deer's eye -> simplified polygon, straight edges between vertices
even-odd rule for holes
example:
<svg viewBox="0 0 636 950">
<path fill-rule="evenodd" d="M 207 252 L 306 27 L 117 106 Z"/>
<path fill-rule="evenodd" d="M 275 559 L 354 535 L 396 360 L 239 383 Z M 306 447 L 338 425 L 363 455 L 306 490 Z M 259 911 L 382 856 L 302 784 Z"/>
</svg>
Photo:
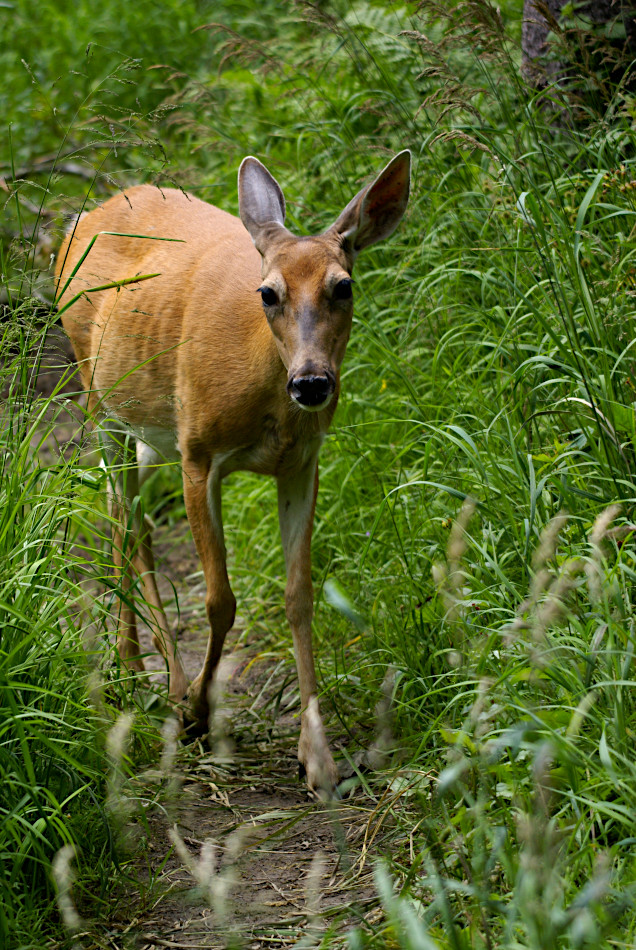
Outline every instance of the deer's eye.
<svg viewBox="0 0 636 950">
<path fill-rule="evenodd" d="M 339 281 L 334 287 L 332 297 L 336 300 L 346 300 L 352 298 L 352 285 L 353 281 L 349 278 L 346 278 Z"/>
<path fill-rule="evenodd" d="M 276 292 L 272 288 L 265 286 L 258 288 L 258 292 L 260 292 L 263 304 L 267 307 L 269 307 L 277 305 L 279 301 Z"/>
</svg>

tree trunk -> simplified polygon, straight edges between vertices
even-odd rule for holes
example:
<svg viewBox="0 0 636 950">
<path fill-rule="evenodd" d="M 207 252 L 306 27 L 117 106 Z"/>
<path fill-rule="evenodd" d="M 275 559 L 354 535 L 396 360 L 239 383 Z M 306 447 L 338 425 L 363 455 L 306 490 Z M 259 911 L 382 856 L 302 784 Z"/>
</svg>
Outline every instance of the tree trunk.
<svg viewBox="0 0 636 950">
<path fill-rule="evenodd" d="M 524 0 L 522 31 L 522 73 L 532 86 L 539 89 L 553 83 L 568 85 L 566 77 L 571 66 L 589 65 L 590 58 L 576 55 L 585 47 L 587 52 L 593 55 L 595 47 L 612 50 L 610 73 L 625 71 L 633 58 L 636 47 L 636 25 L 634 3 L 629 0 L 594 0 L 581 4 L 572 4 L 571 0 Z M 560 39 L 557 52 L 548 41 L 550 31 Z M 571 10 L 574 5 L 576 19 L 570 14 L 562 18 L 564 8 Z M 600 28 L 614 24 L 614 29 L 608 34 Z M 605 66 L 607 61 L 600 55 L 599 65 Z M 606 76 L 599 76 L 599 82 L 603 82 Z"/>
</svg>

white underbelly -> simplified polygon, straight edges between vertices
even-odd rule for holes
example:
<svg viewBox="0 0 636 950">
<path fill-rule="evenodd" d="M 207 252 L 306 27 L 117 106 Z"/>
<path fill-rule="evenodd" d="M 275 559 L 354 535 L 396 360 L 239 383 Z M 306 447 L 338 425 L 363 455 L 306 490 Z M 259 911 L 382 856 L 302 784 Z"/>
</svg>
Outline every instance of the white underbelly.
<svg viewBox="0 0 636 950">
<path fill-rule="evenodd" d="M 144 427 L 133 431 L 136 439 L 136 453 L 139 476 L 139 485 L 143 484 L 156 468 L 167 462 L 173 462 L 181 459 L 175 432 L 157 427 Z"/>
<path fill-rule="evenodd" d="M 129 427 L 137 441 L 137 456 L 153 454 L 163 461 L 176 461 L 180 459 L 180 451 L 175 431 L 155 426 L 145 426 L 143 427 Z"/>
</svg>

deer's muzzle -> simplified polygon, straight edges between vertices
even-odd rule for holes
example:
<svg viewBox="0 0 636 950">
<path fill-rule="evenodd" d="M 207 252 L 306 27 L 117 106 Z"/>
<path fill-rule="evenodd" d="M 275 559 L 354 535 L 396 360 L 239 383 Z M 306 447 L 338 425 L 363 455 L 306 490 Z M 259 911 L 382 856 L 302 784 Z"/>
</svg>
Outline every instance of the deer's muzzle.
<svg viewBox="0 0 636 950">
<path fill-rule="evenodd" d="M 317 375 L 309 373 L 290 377 L 287 384 L 287 391 L 291 398 L 302 408 L 315 411 L 326 407 L 330 401 L 335 389 L 335 379 L 332 374 L 327 371 L 324 375 Z"/>
</svg>

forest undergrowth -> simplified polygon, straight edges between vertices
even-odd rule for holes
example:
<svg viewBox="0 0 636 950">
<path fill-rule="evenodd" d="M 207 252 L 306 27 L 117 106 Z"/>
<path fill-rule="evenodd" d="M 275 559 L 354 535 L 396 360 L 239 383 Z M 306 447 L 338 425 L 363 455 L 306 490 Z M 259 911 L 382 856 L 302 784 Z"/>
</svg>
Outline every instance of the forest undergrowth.
<svg viewBox="0 0 636 950">
<path fill-rule="evenodd" d="M 289 5 L 165 0 L 160 18 L 150 4 L 23 1 L 0 5 L 1 110 L 7 130 L 0 147 L 2 285 L 0 479 L 0 937 L 6 947 L 61 946 L 75 906 L 99 928 L 131 874 L 113 796 L 125 785 L 132 818 L 142 823 L 161 798 L 138 789 L 134 776 L 160 758 L 166 741 L 162 690 L 137 690 L 110 647 L 111 613 L 122 593 L 112 575 L 104 474 L 78 400 L 72 365 L 62 368 L 45 394 L 37 382 L 47 332 L 56 322 L 51 260 L 71 215 L 138 181 L 178 185 L 236 214 L 236 170 L 247 153 L 260 157 L 285 188 L 290 229 L 303 234 L 326 228 L 349 197 L 399 149 L 413 150 L 413 191 L 406 218 L 390 242 L 367 252 L 355 279 L 356 312 L 336 421 L 323 449 L 313 556 L 316 650 L 331 733 L 345 739 L 349 759 L 373 743 L 376 703 L 386 702 L 392 717 L 381 768 L 348 784 L 386 819 L 386 858 L 374 872 L 381 916 L 313 941 L 409 950 L 632 947 L 636 939 L 634 621 L 636 459 L 634 325 L 636 111 L 628 61 L 621 79 L 602 83 L 573 58 L 571 86 L 535 91 L 521 76 L 519 4 L 468 0 L 453 7 L 354 2 Z M 282 602 L 284 579 L 273 485 L 244 474 L 230 479 L 223 495 L 231 577 L 246 623 L 245 637 L 292 664 Z M 178 472 L 166 465 L 152 479 L 139 502 L 159 524 L 184 519 Z M 128 745 L 113 747 L 124 713 Z M 572 55 L 575 33 L 558 35 Z"/>
</svg>

